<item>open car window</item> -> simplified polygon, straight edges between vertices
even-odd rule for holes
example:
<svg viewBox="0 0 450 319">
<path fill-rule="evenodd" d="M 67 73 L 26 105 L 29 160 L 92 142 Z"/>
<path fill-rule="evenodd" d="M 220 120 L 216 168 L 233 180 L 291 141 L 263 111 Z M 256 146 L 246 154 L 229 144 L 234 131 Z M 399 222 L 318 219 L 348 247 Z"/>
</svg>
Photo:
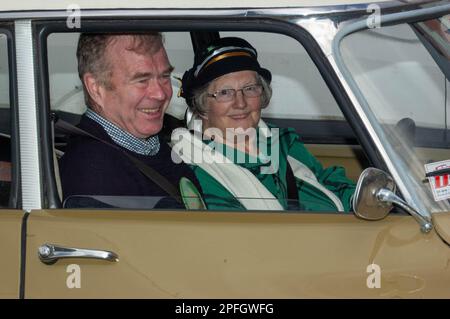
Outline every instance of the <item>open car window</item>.
<svg viewBox="0 0 450 319">
<path fill-rule="evenodd" d="M 300 136 L 300 140 L 325 168 L 331 166 L 340 166 L 344 168 L 348 178 L 355 182 L 363 169 L 368 166 L 368 161 L 354 134 L 316 66 L 302 45 L 296 39 L 281 34 L 262 32 L 220 32 L 220 37 L 237 36 L 245 39 L 257 49 L 260 64 L 271 71 L 273 96 L 269 106 L 263 110 L 262 117 L 267 124 L 286 129 L 291 128 Z M 59 117 L 76 125 L 86 109 L 81 82 L 78 77 L 75 52 L 79 33 L 53 33 L 47 38 L 51 110 Z M 171 63 L 174 67 L 172 81 L 173 97 L 165 116 L 184 121 L 187 107 L 184 99 L 178 96 L 180 85 L 179 79 L 187 69 L 192 67 L 194 56 L 190 32 L 164 32 L 165 46 Z M 100 197 L 88 193 L 65 200 L 64 207 L 115 207 L 145 209 L 158 208 L 159 199 L 123 197 L 122 198 Z M 55 131 L 55 145 L 58 157 L 63 155 L 69 136 Z M 305 206 L 291 205 L 290 200 L 283 198 L 284 210 L 307 210 Z M 213 206 L 212 210 L 227 210 L 227 200 L 222 199 L 219 204 Z M 229 203 L 228 210 L 245 210 L 235 201 Z M 247 198 L 246 194 L 239 194 L 238 198 L 250 201 L 259 201 L 263 198 Z M 178 209 L 176 205 L 170 207 L 170 203 L 163 202 L 165 208 Z M 205 193 L 206 199 L 222 195 Z M 330 209 L 317 207 L 316 211 L 327 211 Z M 304 203 L 314 198 L 303 199 Z"/>
</svg>

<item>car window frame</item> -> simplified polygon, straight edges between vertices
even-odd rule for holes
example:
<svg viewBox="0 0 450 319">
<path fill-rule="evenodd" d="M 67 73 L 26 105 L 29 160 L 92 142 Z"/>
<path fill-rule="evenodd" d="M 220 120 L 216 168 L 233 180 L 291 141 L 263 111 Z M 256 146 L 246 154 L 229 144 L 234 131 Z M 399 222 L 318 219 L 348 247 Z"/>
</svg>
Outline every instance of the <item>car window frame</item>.
<svg viewBox="0 0 450 319">
<path fill-rule="evenodd" d="M 346 64 L 341 51 L 340 46 L 343 40 L 348 36 L 356 32 L 367 30 L 371 27 L 367 22 L 366 17 L 355 21 L 347 25 L 338 32 L 335 37 L 332 44 L 332 51 L 337 65 L 359 104 L 358 108 L 365 118 L 370 133 L 379 145 L 380 156 L 384 158 L 389 171 L 393 177 L 400 193 L 407 203 L 415 207 L 421 216 L 430 221 L 433 213 L 427 207 L 417 194 L 410 177 L 407 173 L 408 170 L 403 167 L 404 163 L 392 149 L 391 143 L 383 143 L 384 130 L 380 126 L 363 93 Z M 446 13 L 450 5 L 447 4 L 439 6 L 435 6 L 427 8 L 420 8 L 412 11 L 381 14 L 380 19 L 381 27 L 386 27 L 401 24 L 409 24 L 438 17 Z"/>
<path fill-rule="evenodd" d="M 20 159 L 19 130 L 18 102 L 17 79 L 17 71 L 15 49 L 15 41 L 14 22 L 10 21 L 0 21 L 0 33 L 6 36 L 8 57 L 9 87 L 10 119 L 11 125 L 10 129 L 11 141 L 11 186 L 8 207 L 4 207 L 3 209 L 22 209 L 21 192 Z"/>
<path fill-rule="evenodd" d="M 386 169 L 385 163 L 379 155 L 371 138 L 367 133 L 364 124 L 357 115 L 352 104 L 351 100 L 345 91 L 338 77 L 320 47 L 309 33 L 299 25 L 295 25 L 265 17 L 244 18 L 240 17 L 224 19 L 222 16 L 212 17 L 181 18 L 175 15 L 158 19 L 150 17 L 146 19 L 141 16 L 139 26 L 129 22 L 129 16 L 119 17 L 115 16 L 107 19 L 96 19 L 92 16 L 89 20 L 81 22 L 81 27 L 77 29 L 69 29 L 65 19 L 45 20 L 35 20 L 32 25 L 36 35 L 37 53 L 37 72 L 39 81 L 37 98 L 39 107 L 38 116 L 41 141 L 40 149 L 41 157 L 43 192 L 48 198 L 44 199 L 43 208 L 61 208 L 61 203 L 57 192 L 52 151 L 52 140 L 50 114 L 50 100 L 47 49 L 47 36 L 54 32 L 109 32 L 154 30 L 167 31 L 192 32 L 206 30 L 211 31 L 254 31 L 279 33 L 290 37 L 298 41 L 302 45 L 317 68 L 329 90 L 335 99 L 345 118 L 355 134 L 356 138 L 366 155 L 370 165 L 382 169 Z"/>
</svg>

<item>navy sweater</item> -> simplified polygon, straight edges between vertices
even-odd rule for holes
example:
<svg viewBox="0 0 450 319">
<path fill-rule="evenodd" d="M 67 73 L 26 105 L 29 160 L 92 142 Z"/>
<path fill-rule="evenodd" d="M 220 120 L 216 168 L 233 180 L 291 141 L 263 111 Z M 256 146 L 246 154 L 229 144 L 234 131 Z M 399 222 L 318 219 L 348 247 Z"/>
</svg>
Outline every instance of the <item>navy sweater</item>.
<svg viewBox="0 0 450 319">
<path fill-rule="evenodd" d="M 60 161 L 60 172 L 64 199 L 73 195 L 100 195 L 123 196 L 168 196 L 168 194 L 140 171 L 121 151 L 92 138 L 81 136 L 75 136 L 70 139 L 64 155 Z M 200 189 L 199 185 L 191 169 L 184 163 L 177 164 L 172 161 L 170 148 L 160 137 L 161 142 L 160 149 L 156 156 L 147 156 L 135 153 L 118 146 L 123 150 L 146 164 L 168 179 L 174 186 L 178 188 L 180 178 L 184 176 L 190 179 Z M 83 115 L 78 127 L 111 144 L 115 144 L 101 125 Z"/>
</svg>

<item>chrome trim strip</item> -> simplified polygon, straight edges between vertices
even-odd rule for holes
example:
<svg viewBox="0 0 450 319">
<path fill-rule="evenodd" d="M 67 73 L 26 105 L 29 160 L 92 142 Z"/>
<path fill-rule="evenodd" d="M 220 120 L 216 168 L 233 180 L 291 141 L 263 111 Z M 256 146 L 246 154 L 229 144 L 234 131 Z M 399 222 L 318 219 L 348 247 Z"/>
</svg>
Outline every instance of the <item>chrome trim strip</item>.
<svg viewBox="0 0 450 319">
<path fill-rule="evenodd" d="M 340 44 L 344 37 L 352 33 L 362 30 L 367 29 L 367 21 L 364 19 L 351 24 L 348 24 L 338 31 L 332 45 L 332 54 L 328 58 L 330 62 L 340 78 L 344 88 L 355 107 L 357 113 L 367 128 L 369 133 L 378 149 L 407 203 L 423 214 L 428 221 L 431 221 L 431 214 L 428 208 L 420 201 L 415 201 L 410 189 L 406 185 L 406 180 L 410 185 L 415 183 L 407 173 L 409 171 L 402 165 L 403 161 L 397 158 L 390 158 L 388 154 L 396 155 L 389 143 L 383 143 L 382 140 L 386 139 L 383 131 L 368 103 L 345 64 L 339 50 Z M 381 25 L 403 19 L 419 17 L 425 15 L 450 12 L 450 5 L 442 5 L 413 11 L 381 15 Z"/>
<path fill-rule="evenodd" d="M 35 79 L 34 73 L 35 67 L 34 61 L 32 29 L 30 20 L 20 20 L 15 22 L 16 61 L 17 69 L 17 77 L 19 116 L 20 152 L 22 195 L 22 205 L 24 210 L 38 209 L 42 209 L 41 182 L 41 178 L 39 166 L 38 134 L 37 123 L 37 113 Z"/>
<path fill-rule="evenodd" d="M 210 9 L 194 8 L 154 9 L 143 8 L 131 9 L 81 9 L 82 18 L 127 17 L 161 17 L 165 16 L 170 17 L 182 16 L 187 18 L 198 17 L 211 18 L 235 16 L 249 17 L 265 16 L 293 18 L 291 16 L 302 16 L 306 17 L 310 16 L 321 15 L 351 14 L 352 12 L 365 10 L 370 3 L 363 3 L 359 4 L 349 4 L 300 7 L 288 7 L 282 8 L 278 7 L 245 8 L 244 4 L 241 8 L 220 8 Z M 73 11 L 56 10 L 54 11 L 20 11 L 0 12 L 0 19 L 28 19 L 51 18 L 67 18 Z M 414 5 L 432 4 L 442 0 L 427 0 L 412 2 L 408 2 L 397 0 L 385 2 L 375 2 L 381 9 L 396 8 L 401 11 L 403 7 Z"/>
</svg>

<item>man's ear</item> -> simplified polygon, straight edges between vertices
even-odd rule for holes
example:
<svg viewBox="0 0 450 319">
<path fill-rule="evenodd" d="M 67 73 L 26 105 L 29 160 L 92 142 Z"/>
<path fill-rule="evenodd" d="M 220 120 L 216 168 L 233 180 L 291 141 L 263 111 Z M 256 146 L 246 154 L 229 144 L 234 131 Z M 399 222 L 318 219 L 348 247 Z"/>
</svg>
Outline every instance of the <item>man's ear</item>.
<svg viewBox="0 0 450 319">
<path fill-rule="evenodd" d="M 104 88 L 100 82 L 96 78 L 93 74 L 88 72 L 83 75 L 83 81 L 89 95 L 98 107 L 103 108 L 104 102 L 103 104 L 104 93 L 103 95 L 104 89 Z"/>
</svg>

